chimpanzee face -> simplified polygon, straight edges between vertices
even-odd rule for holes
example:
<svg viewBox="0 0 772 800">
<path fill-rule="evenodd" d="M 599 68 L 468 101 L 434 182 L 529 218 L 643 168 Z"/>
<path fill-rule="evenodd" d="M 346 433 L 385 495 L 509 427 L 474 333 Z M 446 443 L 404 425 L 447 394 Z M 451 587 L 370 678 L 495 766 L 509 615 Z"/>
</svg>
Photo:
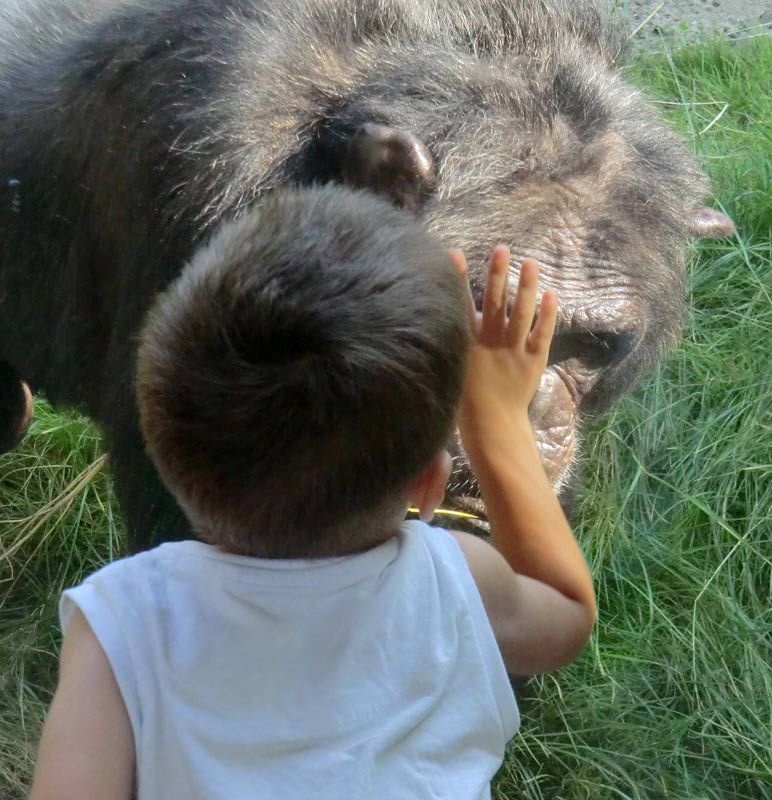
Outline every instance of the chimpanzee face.
<svg viewBox="0 0 772 800">
<path fill-rule="evenodd" d="M 510 291 L 515 294 L 519 264 L 524 257 L 536 257 L 541 267 L 540 290 L 555 289 L 559 297 L 559 317 L 548 366 L 528 412 L 544 465 L 556 492 L 569 485 L 578 450 L 582 421 L 638 382 L 664 348 L 677 342 L 684 314 L 684 261 L 688 240 L 694 236 L 722 236 L 732 232 L 732 223 L 722 215 L 694 204 L 705 190 L 702 176 L 681 144 L 653 117 L 645 101 L 608 72 L 600 83 L 598 64 L 576 64 L 568 79 L 562 71 L 525 81 L 519 62 L 503 62 L 497 65 L 480 65 L 461 82 L 457 70 L 440 79 L 434 64 L 435 108 L 423 109 L 420 100 L 413 103 L 411 120 L 396 114 L 390 122 L 366 120 L 367 109 L 386 107 L 382 98 L 360 99 L 324 126 L 316 143 L 324 171 L 317 179 L 335 181 L 380 193 L 415 214 L 449 246 L 466 252 L 474 296 L 481 302 L 488 259 L 494 246 L 505 243 L 512 251 Z M 450 500 L 469 512 L 484 512 L 477 484 L 457 436 L 453 442 L 454 468 L 449 487 Z M 436 106 L 448 107 L 442 126 L 438 128 Z M 408 98 L 421 94 L 416 87 L 404 90 Z M 403 98 L 392 105 L 402 109 L 410 100 Z"/>
</svg>

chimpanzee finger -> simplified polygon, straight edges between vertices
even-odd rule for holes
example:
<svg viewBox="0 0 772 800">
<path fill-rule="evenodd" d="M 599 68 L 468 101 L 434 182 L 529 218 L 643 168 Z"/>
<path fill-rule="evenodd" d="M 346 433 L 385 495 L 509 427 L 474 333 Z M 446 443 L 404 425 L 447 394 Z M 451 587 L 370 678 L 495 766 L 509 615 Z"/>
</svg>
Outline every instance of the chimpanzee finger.
<svg viewBox="0 0 772 800">
<path fill-rule="evenodd" d="M 482 320 L 480 328 L 480 339 L 490 344 L 497 344 L 501 339 L 506 321 L 507 307 L 507 282 L 509 267 L 509 249 L 503 246 L 497 246 L 494 250 L 491 257 L 483 302 Z"/>
<path fill-rule="evenodd" d="M 457 270 L 460 279 L 462 283 L 462 290 L 464 297 L 464 305 L 472 333 L 476 334 L 478 322 L 476 309 L 474 300 L 469 282 L 467 262 L 462 251 L 458 250 L 450 250 L 449 255 Z"/>
<path fill-rule="evenodd" d="M 507 342 L 508 346 L 514 346 L 525 342 L 531 329 L 534 319 L 536 304 L 539 270 L 537 262 L 531 258 L 527 258 L 522 261 L 517 292 L 510 315 L 509 324 L 507 330 Z"/>
</svg>

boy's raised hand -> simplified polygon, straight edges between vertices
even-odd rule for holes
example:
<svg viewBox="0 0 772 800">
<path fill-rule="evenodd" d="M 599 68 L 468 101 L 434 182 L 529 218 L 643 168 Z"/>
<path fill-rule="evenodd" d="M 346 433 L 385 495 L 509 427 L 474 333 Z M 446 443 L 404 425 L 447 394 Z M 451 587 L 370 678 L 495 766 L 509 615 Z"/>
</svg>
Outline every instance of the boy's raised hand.
<svg viewBox="0 0 772 800">
<path fill-rule="evenodd" d="M 460 437 L 478 481 L 490 528 L 490 544 L 471 534 L 452 531 L 464 555 L 477 586 L 507 669 L 513 674 L 531 674 L 559 667 L 578 655 L 589 637 L 595 620 L 595 600 L 591 577 L 581 552 L 545 472 L 528 417 L 528 408 L 545 369 L 557 315 L 557 298 L 553 292 L 545 292 L 536 317 L 538 266 L 531 258 L 522 262 L 518 289 L 509 314 L 507 310 L 507 280 L 509 253 L 506 247 L 496 247 L 491 258 L 481 314 L 477 314 L 468 282 L 464 257 L 458 250 L 450 254 L 466 285 L 466 304 L 473 336 L 459 418 Z"/>
<path fill-rule="evenodd" d="M 466 287 L 466 306 L 473 332 L 467 376 L 461 407 L 459 424 L 464 445 L 471 458 L 476 450 L 487 447 L 505 432 L 501 428 L 522 422 L 545 369 L 557 314 L 557 295 L 553 292 L 544 292 L 535 321 L 538 280 L 538 265 L 534 259 L 523 259 L 517 292 L 509 314 L 507 289 L 509 266 L 509 251 L 505 246 L 495 248 L 491 257 L 481 313 L 477 313 L 469 284 L 465 258 L 459 250 L 450 254 Z"/>
</svg>

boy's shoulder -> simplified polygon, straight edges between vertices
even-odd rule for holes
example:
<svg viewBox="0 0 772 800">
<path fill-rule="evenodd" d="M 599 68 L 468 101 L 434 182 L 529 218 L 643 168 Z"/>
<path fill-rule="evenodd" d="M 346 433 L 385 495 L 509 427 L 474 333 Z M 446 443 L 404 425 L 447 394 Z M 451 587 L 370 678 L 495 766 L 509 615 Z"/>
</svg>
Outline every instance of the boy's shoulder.
<svg viewBox="0 0 772 800">
<path fill-rule="evenodd" d="M 408 547 L 423 550 L 431 560 L 439 581 L 449 578 L 449 589 L 464 595 L 476 610 L 480 601 L 480 594 L 467 560 L 455 534 L 443 528 L 433 526 L 418 520 L 409 520 L 404 523 L 401 532 Z"/>
<path fill-rule="evenodd" d="M 179 565 L 185 561 L 185 554 L 193 552 L 196 546 L 208 547 L 202 543 L 191 540 L 164 543 L 152 549 L 129 555 L 109 562 L 101 566 L 88 575 L 83 581 L 81 585 L 124 584 L 131 589 L 142 590 L 136 583 L 141 583 L 142 576 L 149 576 L 167 570 L 170 564 Z"/>
<path fill-rule="evenodd" d="M 457 567 L 464 566 L 466 563 L 461 549 L 453 534 L 445 528 L 434 526 L 419 520 L 408 520 L 403 523 L 401 534 L 405 539 L 423 543 L 427 550 L 436 557 L 440 557 Z"/>
<path fill-rule="evenodd" d="M 477 594 L 473 578 L 462 551 L 453 535 L 445 529 L 431 526 L 418 520 L 404 521 L 396 536 L 374 548 L 353 554 L 321 559 L 265 559 L 229 553 L 209 544 L 196 540 L 166 542 L 153 549 L 112 561 L 90 574 L 82 584 L 132 596 L 141 595 L 144 601 L 151 602 L 151 597 L 161 585 L 174 586 L 209 581 L 217 575 L 276 590 L 302 586 L 322 590 L 336 587 L 342 589 L 375 580 L 385 589 L 394 580 L 412 582 L 423 580 L 420 576 L 427 571 L 449 591 Z M 393 577 L 383 585 L 380 578 L 390 572 Z"/>
</svg>

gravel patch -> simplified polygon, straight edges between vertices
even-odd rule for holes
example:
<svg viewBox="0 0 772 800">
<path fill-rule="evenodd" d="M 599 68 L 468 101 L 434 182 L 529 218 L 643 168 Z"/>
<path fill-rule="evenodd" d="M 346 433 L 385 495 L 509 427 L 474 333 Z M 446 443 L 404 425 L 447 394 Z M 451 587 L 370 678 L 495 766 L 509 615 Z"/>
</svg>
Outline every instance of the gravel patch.
<svg viewBox="0 0 772 800">
<path fill-rule="evenodd" d="M 675 2 L 665 2 L 653 0 L 609 0 L 609 5 L 615 7 L 628 19 L 631 31 L 643 25 L 634 38 L 646 47 L 656 47 L 657 41 L 697 38 L 716 33 L 738 38 L 757 35 L 772 35 L 772 0 L 679 0 Z"/>
</svg>

